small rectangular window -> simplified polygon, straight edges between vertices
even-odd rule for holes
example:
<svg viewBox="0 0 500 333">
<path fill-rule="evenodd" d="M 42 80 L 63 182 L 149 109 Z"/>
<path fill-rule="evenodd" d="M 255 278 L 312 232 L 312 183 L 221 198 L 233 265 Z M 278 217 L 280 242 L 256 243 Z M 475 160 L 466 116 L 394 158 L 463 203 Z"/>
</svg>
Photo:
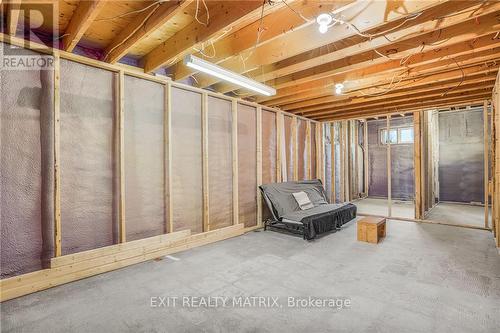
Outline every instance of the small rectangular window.
<svg viewBox="0 0 500 333">
<path fill-rule="evenodd" d="M 391 144 L 396 144 L 398 136 L 397 129 L 391 129 L 389 132 L 389 139 Z M 380 131 L 381 135 L 381 142 L 382 144 L 386 144 L 387 142 L 387 131 L 388 130 L 384 129 Z"/>
<path fill-rule="evenodd" d="M 389 134 L 389 144 L 411 144 L 414 140 L 414 136 L 413 127 L 401 127 L 395 128 L 390 129 Z M 381 129 L 380 132 L 380 140 L 381 144 L 387 144 L 387 129 Z"/>
<path fill-rule="evenodd" d="M 400 131 L 400 138 L 399 143 L 405 144 L 406 143 L 413 143 L 414 141 L 414 135 L 413 128 L 409 127 L 410 128 L 401 128 Z"/>
</svg>

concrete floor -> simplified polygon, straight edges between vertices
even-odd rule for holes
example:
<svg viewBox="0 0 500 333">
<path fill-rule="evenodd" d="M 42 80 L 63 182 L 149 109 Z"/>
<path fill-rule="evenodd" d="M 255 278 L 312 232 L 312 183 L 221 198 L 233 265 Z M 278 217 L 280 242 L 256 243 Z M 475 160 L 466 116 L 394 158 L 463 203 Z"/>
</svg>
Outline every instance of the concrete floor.
<svg viewBox="0 0 500 333">
<path fill-rule="evenodd" d="M 364 214 L 370 214 L 375 215 L 388 216 L 388 200 L 380 198 L 375 198 L 367 197 L 369 198 L 360 199 L 353 202 L 358 208 L 358 212 Z M 392 202 L 392 216 L 402 218 L 414 218 L 414 201 L 403 201 L 394 199 Z"/>
<path fill-rule="evenodd" d="M 484 227 L 485 223 L 484 214 L 484 207 L 480 206 L 465 205 L 461 204 L 453 203 L 443 203 L 441 202 L 431 209 L 427 215 L 426 219 L 436 221 L 449 223 L 454 224 L 464 224 L 482 227 Z"/>
<path fill-rule="evenodd" d="M 2 332 L 276 332 L 472 332 L 498 332 L 500 323 L 500 256 L 488 231 L 397 221 L 388 221 L 388 234 L 384 241 L 376 245 L 356 241 L 356 225 L 352 221 L 339 232 L 330 234 L 309 243 L 298 237 L 271 231 L 250 233 L 243 236 L 176 254 L 173 258 L 147 262 L 9 301 L 1 305 Z M 151 297 L 158 296 L 280 296 L 281 308 L 224 308 L 150 307 Z M 353 305 L 346 309 L 317 308 L 291 309 L 286 306 L 286 296 L 348 297 Z"/>
</svg>

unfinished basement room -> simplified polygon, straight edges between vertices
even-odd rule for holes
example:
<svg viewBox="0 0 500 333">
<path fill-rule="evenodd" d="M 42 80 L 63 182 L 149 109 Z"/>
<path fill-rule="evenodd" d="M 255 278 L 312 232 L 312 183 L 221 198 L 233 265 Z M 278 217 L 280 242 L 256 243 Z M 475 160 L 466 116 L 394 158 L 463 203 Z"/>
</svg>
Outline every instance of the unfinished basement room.
<svg viewBox="0 0 500 333">
<path fill-rule="evenodd" d="M 500 323 L 500 0 L 0 0 L 0 332 L 229 332 L 474 332 L 499 333 Z"/>
</svg>

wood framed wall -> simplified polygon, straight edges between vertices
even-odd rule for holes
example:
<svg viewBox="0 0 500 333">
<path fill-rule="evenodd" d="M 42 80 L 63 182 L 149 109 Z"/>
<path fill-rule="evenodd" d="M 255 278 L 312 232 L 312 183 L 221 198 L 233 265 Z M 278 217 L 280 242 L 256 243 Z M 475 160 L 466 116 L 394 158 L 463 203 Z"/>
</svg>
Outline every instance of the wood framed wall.
<svg viewBox="0 0 500 333">
<path fill-rule="evenodd" d="M 322 165 L 322 145 L 321 126 L 317 125 L 315 133 L 311 133 L 311 124 L 318 122 L 262 105 L 174 82 L 167 77 L 145 74 L 125 65 L 105 63 L 16 38 L 0 34 L 0 41 L 6 43 L 54 56 L 54 163 L 54 255 L 48 268 L 0 280 L 0 301 L 6 300 L 126 266 L 231 237 L 262 227 L 262 202 L 258 188 L 262 183 L 262 110 L 276 113 L 277 151 L 276 173 L 281 180 L 281 153 L 284 148 L 282 125 L 284 114 L 293 118 L 292 140 L 297 141 L 297 119 L 306 120 L 307 132 L 305 146 L 309 157 L 312 149 L 316 149 L 316 175 L 324 177 L 324 169 Z M 59 151 L 60 113 L 60 59 L 63 59 L 112 72 L 117 78 L 114 88 L 118 103 L 115 108 L 116 140 L 118 144 L 117 161 L 119 228 L 119 242 L 114 245 L 73 254 L 61 255 L 61 241 L 65 234 L 61 232 Z M 126 228 L 124 180 L 124 157 L 126 153 L 124 149 L 124 76 L 129 76 L 150 81 L 163 85 L 164 96 L 164 125 L 163 129 L 164 153 L 164 174 L 167 180 L 164 187 L 165 233 L 161 235 L 134 241 L 126 241 Z M 174 208 L 172 198 L 172 148 L 172 87 L 195 92 L 201 95 L 203 182 L 203 233 L 192 235 L 189 230 L 175 231 L 172 223 Z M 209 216 L 209 179 L 207 162 L 210 157 L 208 138 L 207 99 L 211 96 L 231 102 L 232 126 L 231 130 L 233 193 L 232 203 L 233 209 L 233 225 L 211 231 Z M 238 221 L 238 175 L 245 170 L 238 170 L 238 108 L 239 104 L 256 108 L 256 193 L 255 191 L 257 221 L 255 226 L 246 228 Z M 297 144 L 295 144 L 293 177 L 297 179 Z M 311 175 L 311 158 L 307 164 L 307 174 Z M 311 146 L 311 135 L 315 135 L 316 147 Z"/>
<path fill-rule="evenodd" d="M 498 72 L 497 77 L 492 96 L 492 128 L 491 130 L 492 134 L 491 138 L 492 144 L 492 186 L 491 185 L 492 191 L 491 195 L 492 199 L 492 226 L 493 234 L 495 238 L 497 247 L 500 248 L 500 148 L 499 150 L 500 144 L 500 72 Z"/>
</svg>

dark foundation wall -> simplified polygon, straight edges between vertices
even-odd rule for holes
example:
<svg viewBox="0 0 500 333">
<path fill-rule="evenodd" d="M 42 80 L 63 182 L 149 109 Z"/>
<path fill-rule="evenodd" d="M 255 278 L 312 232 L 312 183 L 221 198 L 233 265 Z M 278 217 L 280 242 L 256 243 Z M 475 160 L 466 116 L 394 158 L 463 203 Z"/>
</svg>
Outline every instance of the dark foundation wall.
<svg viewBox="0 0 500 333">
<path fill-rule="evenodd" d="M 387 197 L 387 183 L 387 146 L 380 143 L 379 132 L 381 129 L 386 128 L 386 119 L 372 120 L 368 121 L 368 155 L 369 192 L 369 196 L 378 197 Z M 399 144 L 397 145 L 391 145 L 391 196 L 395 199 L 412 199 L 414 196 L 414 176 L 413 153 L 413 144 Z M 401 126 L 413 126 L 413 117 L 408 117 L 391 118 L 390 124 L 391 128 Z"/>
<path fill-rule="evenodd" d="M 483 182 L 484 176 L 483 172 L 484 162 L 484 145 L 483 138 L 484 134 L 483 123 L 483 112 L 481 108 L 476 110 L 453 112 L 439 112 L 439 201 L 474 202 L 484 202 L 484 187 Z"/>
</svg>

